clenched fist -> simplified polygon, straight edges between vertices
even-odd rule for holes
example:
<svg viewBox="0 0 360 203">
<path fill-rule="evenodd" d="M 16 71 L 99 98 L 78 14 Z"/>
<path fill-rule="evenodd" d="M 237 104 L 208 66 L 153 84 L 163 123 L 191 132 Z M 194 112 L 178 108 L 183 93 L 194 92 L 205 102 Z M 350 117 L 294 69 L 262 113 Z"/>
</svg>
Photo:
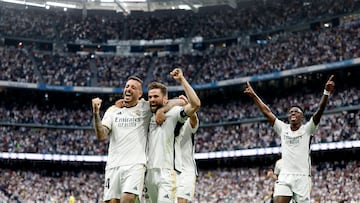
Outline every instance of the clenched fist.
<svg viewBox="0 0 360 203">
<path fill-rule="evenodd" d="M 175 68 L 174 70 L 170 72 L 171 76 L 176 80 L 180 82 L 181 82 L 181 81 L 183 78 L 184 77 L 183 74 L 182 70 L 179 68 Z"/>
<path fill-rule="evenodd" d="M 101 99 L 97 97 L 97 98 L 92 99 L 92 104 L 93 112 L 94 114 L 98 114 L 101 106 L 102 101 Z"/>
</svg>

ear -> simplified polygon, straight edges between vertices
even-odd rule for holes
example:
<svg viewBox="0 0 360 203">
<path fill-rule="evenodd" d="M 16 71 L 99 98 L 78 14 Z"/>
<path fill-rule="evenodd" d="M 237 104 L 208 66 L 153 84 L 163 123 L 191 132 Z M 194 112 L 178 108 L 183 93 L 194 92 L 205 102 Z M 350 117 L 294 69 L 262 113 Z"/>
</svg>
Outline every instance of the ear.
<svg viewBox="0 0 360 203">
<path fill-rule="evenodd" d="M 166 105 L 168 102 L 168 96 L 164 96 L 163 99 L 163 105 Z"/>
</svg>

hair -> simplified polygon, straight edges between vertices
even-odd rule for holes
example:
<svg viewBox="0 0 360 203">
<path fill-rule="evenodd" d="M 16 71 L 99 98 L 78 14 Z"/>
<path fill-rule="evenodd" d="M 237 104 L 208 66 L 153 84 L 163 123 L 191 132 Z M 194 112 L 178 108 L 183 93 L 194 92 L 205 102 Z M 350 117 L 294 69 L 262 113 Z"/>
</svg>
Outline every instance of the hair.
<svg viewBox="0 0 360 203">
<path fill-rule="evenodd" d="M 129 78 L 128 76 L 128 81 L 131 80 L 135 80 L 139 82 L 139 84 L 140 82 L 142 86 L 143 84 L 143 82 L 139 77 L 135 76 L 130 76 Z"/>
<path fill-rule="evenodd" d="M 289 109 L 289 110 L 294 107 L 299 108 L 304 116 L 305 114 L 304 109 L 301 107 L 297 105 L 291 105 Z"/>
<path fill-rule="evenodd" d="M 152 90 L 153 89 L 160 89 L 161 93 L 166 96 L 168 93 L 167 87 L 163 84 L 159 82 L 150 82 L 152 83 L 148 84 L 148 91 Z"/>
</svg>

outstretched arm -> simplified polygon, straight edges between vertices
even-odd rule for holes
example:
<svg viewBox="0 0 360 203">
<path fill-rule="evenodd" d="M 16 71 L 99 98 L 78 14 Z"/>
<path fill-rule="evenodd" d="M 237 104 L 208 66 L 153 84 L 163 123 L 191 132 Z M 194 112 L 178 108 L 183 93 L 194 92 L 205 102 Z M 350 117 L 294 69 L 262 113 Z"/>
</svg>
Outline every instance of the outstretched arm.
<svg viewBox="0 0 360 203">
<path fill-rule="evenodd" d="M 100 98 L 94 98 L 93 100 L 92 98 L 93 116 L 93 123 L 96 135 L 99 140 L 102 141 L 106 139 L 109 133 L 109 129 L 103 126 L 101 122 L 100 114 L 99 113 L 102 101 Z"/>
<path fill-rule="evenodd" d="M 182 69 L 176 68 L 169 74 L 173 75 L 171 76 L 180 83 L 184 89 L 185 93 L 189 103 L 184 106 L 184 110 L 185 112 L 188 116 L 192 116 L 194 113 L 198 111 L 201 105 L 200 99 L 199 98 L 195 91 L 191 86 L 183 75 Z"/>
<path fill-rule="evenodd" d="M 249 82 L 247 82 L 247 86 L 244 92 L 244 93 L 249 95 L 254 101 L 255 103 L 268 120 L 272 126 L 274 125 L 276 118 L 276 116 L 272 113 L 270 109 L 260 98 L 255 92 L 251 86 Z"/>
<path fill-rule="evenodd" d="M 313 115 L 313 120 L 315 125 L 318 125 L 320 121 L 322 115 L 324 111 L 327 104 L 328 98 L 330 94 L 334 91 L 335 84 L 333 80 L 334 76 L 335 75 L 331 75 L 327 82 L 326 81 L 324 92 L 321 99 L 317 110 Z"/>
</svg>

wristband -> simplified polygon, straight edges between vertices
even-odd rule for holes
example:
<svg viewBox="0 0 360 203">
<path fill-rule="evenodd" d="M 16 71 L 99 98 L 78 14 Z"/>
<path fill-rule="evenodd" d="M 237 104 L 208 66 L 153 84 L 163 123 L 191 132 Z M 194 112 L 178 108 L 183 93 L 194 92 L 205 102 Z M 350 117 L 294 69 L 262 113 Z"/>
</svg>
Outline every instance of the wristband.
<svg viewBox="0 0 360 203">
<path fill-rule="evenodd" d="M 330 91 L 327 91 L 325 88 L 323 94 L 324 95 L 330 96 L 328 95 L 330 95 Z"/>
</svg>

